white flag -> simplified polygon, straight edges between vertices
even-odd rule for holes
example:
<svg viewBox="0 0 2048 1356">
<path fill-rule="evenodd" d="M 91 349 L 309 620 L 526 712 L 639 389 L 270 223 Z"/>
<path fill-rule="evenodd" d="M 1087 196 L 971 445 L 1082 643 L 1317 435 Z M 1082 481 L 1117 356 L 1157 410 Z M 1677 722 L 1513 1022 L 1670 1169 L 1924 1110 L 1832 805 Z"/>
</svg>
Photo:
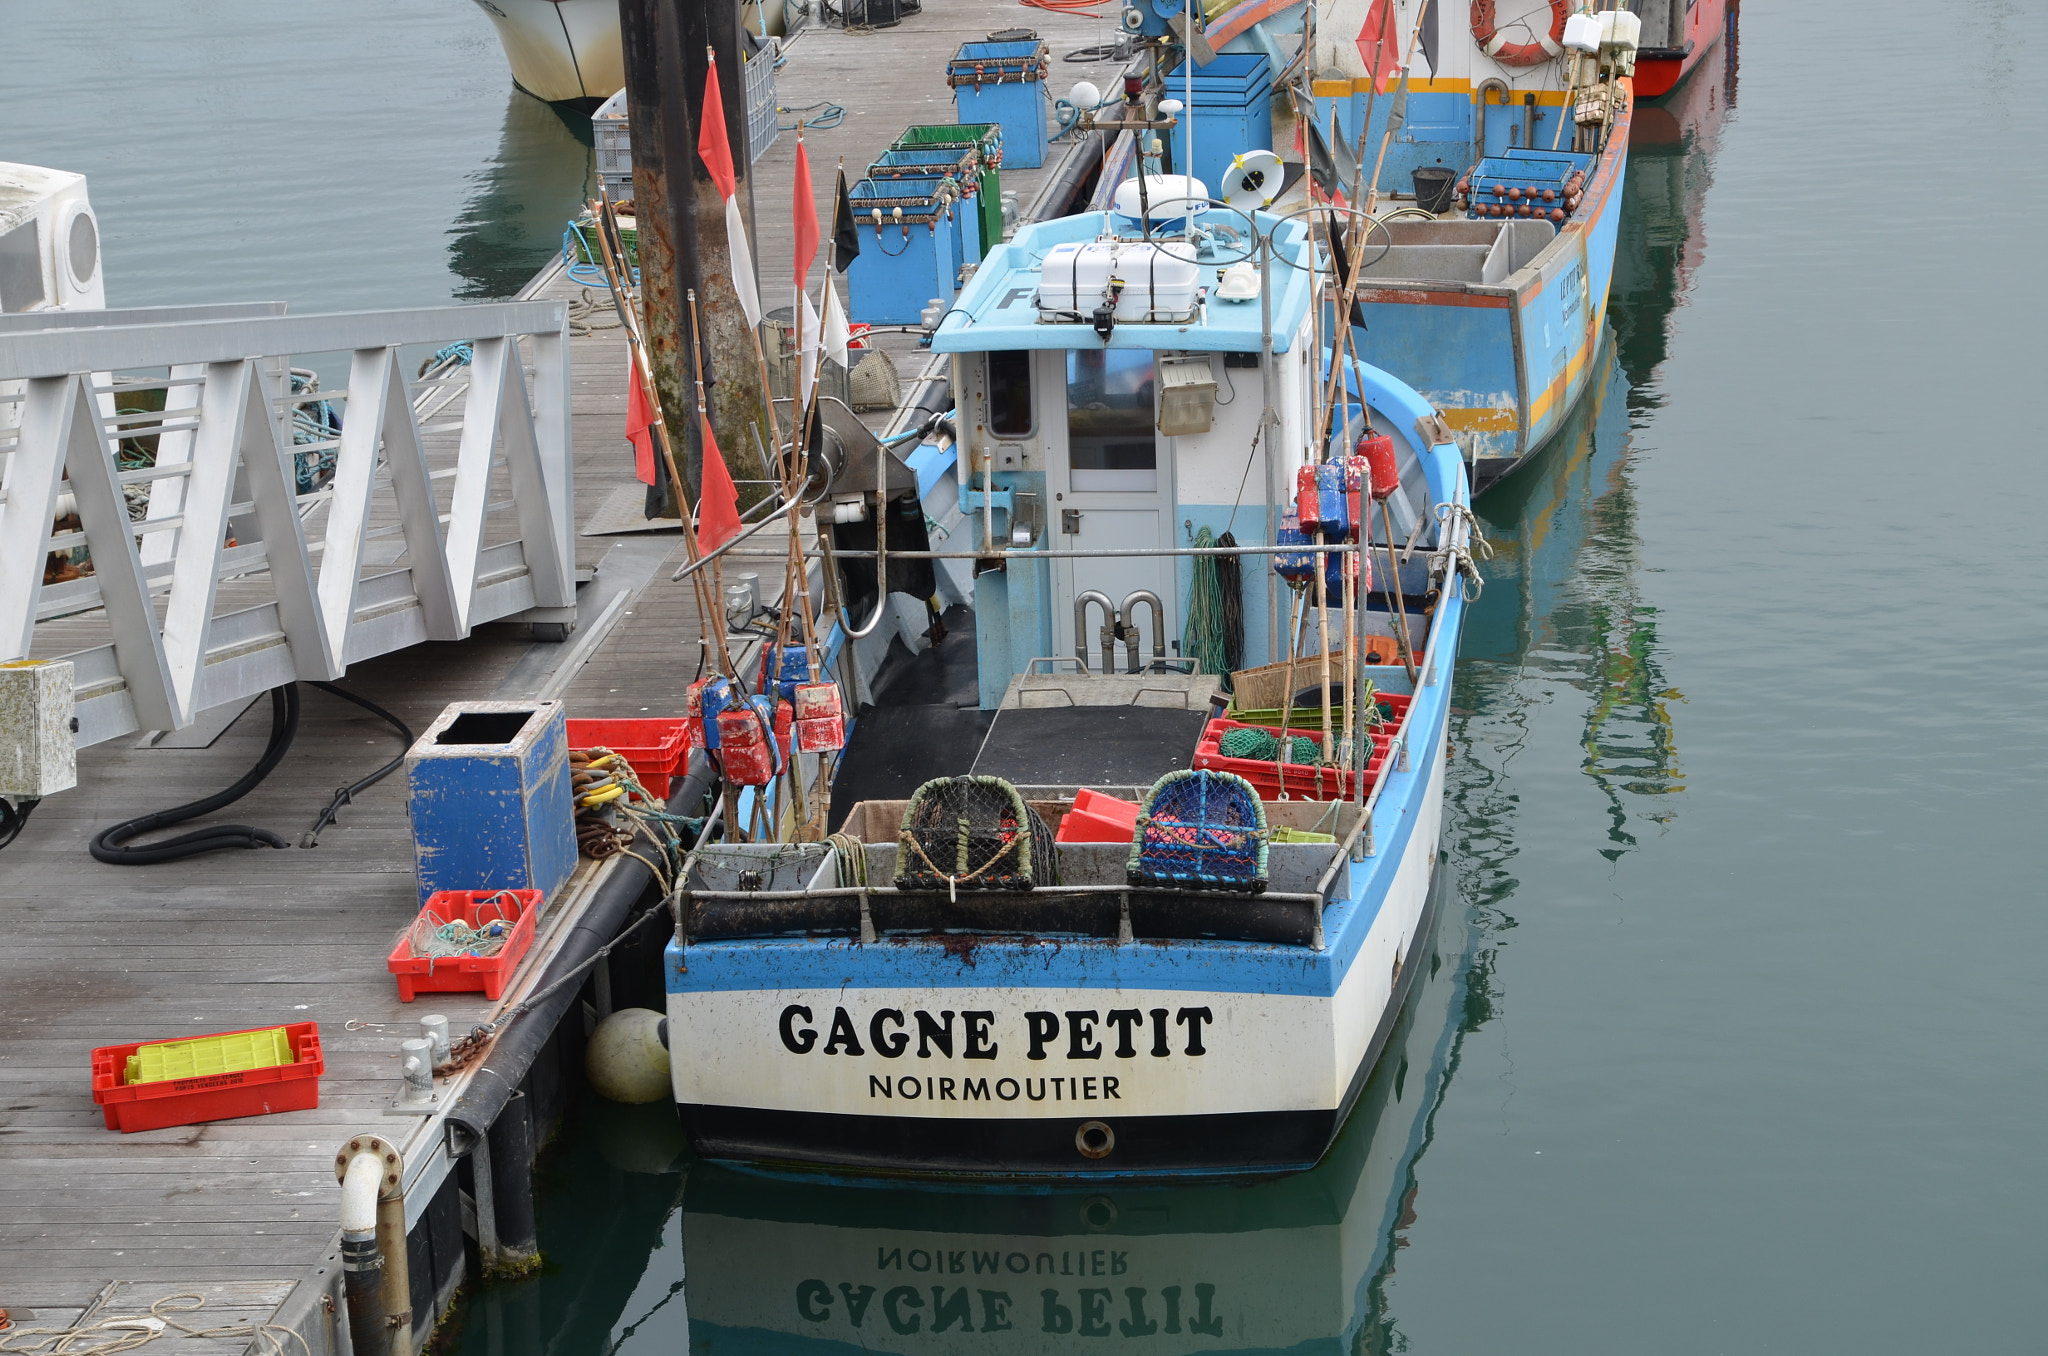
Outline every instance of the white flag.
<svg viewBox="0 0 2048 1356">
<path fill-rule="evenodd" d="M 799 293 L 798 298 L 801 304 L 799 346 L 797 355 L 798 401 L 801 410 L 809 410 L 812 390 L 820 360 L 820 322 L 816 309 L 806 293 Z"/>
<path fill-rule="evenodd" d="M 836 285 L 829 270 L 825 276 L 824 311 L 821 327 L 821 341 L 825 356 L 843 368 L 848 367 L 851 336 L 849 323 L 839 297 Z"/>
<path fill-rule="evenodd" d="M 732 283 L 743 310 L 751 325 L 760 325 L 762 313 L 755 280 L 755 272 L 743 221 L 735 195 L 727 197 L 724 202 L 732 275 Z"/>
</svg>

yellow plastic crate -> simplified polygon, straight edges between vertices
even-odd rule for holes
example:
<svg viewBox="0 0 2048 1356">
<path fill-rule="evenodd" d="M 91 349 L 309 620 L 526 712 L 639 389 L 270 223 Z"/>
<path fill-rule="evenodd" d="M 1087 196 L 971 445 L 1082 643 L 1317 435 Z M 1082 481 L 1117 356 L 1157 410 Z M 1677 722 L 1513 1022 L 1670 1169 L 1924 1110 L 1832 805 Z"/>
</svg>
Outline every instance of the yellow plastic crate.
<svg viewBox="0 0 2048 1356">
<path fill-rule="evenodd" d="M 297 1062 L 284 1027 L 143 1045 L 126 1061 L 125 1084 L 148 1083 L 276 1067 Z"/>
</svg>

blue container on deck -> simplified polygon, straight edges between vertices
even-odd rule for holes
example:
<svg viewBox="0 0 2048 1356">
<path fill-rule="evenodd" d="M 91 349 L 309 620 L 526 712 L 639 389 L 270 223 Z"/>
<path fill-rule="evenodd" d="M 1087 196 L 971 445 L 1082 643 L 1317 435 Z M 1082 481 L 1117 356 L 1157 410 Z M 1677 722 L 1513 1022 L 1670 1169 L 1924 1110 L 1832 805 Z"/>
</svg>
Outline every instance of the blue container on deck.
<svg viewBox="0 0 2048 1356">
<path fill-rule="evenodd" d="M 1047 96 L 1044 87 L 1050 48 L 1040 40 L 964 43 L 947 67 L 947 81 L 954 89 L 960 123 L 995 123 L 1001 125 L 1004 162 L 1015 168 L 1035 168 L 1043 165 L 1047 141 Z"/>
<path fill-rule="evenodd" d="M 565 711 L 561 702 L 458 702 L 448 706 L 405 756 L 410 788 L 409 808 L 421 905 L 435 890 L 538 889 L 549 898 L 569 879 L 579 857 L 574 835 Z"/>
<path fill-rule="evenodd" d="M 951 178 L 969 199 L 955 210 L 961 219 L 964 262 L 979 263 L 991 239 L 1000 237 L 1001 223 L 999 171 L 993 161 L 984 160 L 979 147 L 891 148 L 868 168 L 868 178 L 879 180 L 939 176 Z"/>
<path fill-rule="evenodd" d="M 1191 173 L 1219 197 L 1231 161 L 1246 150 L 1272 150 L 1272 80 L 1269 59 L 1262 54 L 1219 54 L 1209 65 L 1195 67 L 1191 108 L 1183 112 L 1173 132 L 1172 161 L 1177 172 Z M 1165 96 L 1186 102 L 1189 97 L 1185 62 L 1164 79 Z M 1190 168 L 1187 157 L 1187 121 L 1193 117 L 1195 162 Z"/>
<path fill-rule="evenodd" d="M 849 198 L 858 233 L 860 251 L 847 272 L 852 319 L 871 324 L 917 324 L 928 301 L 936 297 L 949 307 L 957 294 L 959 269 L 965 258 L 961 213 L 943 191 L 947 181 L 942 178 L 863 179 L 849 190 Z"/>
</svg>

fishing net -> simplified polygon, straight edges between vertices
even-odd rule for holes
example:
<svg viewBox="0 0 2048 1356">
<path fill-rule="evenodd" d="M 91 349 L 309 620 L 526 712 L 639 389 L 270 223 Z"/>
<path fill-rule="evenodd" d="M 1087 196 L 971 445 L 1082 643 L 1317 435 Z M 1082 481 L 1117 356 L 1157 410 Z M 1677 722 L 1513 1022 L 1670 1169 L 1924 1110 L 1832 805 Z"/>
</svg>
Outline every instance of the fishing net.
<svg viewBox="0 0 2048 1356">
<path fill-rule="evenodd" d="M 1278 748 L 1279 738 L 1263 728 L 1242 727 L 1225 732 L 1219 742 L 1218 752 L 1223 756 L 1264 762 L 1273 760 Z M 1317 741 L 1306 736 L 1295 736 L 1290 739 L 1289 755 L 1282 761 L 1302 765 L 1313 765 L 1320 761 L 1320 749 Z"/>
<path fill-rule="evenodd" d="M 417 958 L 491 957 L 498 955 L 510 938 L 518 920 L 518 901 L 511 892 L 506 891 L 477 902 L 475 908 L 476 920 L 444 919 L 430 908 L 423 909 L 405 933 L 409 954 Z"/>
<path fill-rule="evenodd" d="M 1146 795 L 1126 873 L 1133 884 L 1260 893 L 1266 887 L 1268 830 L 1261 803 L 1251 783 L 1233 774 L 1206 770 L 1180 770 L 1165 775 Z"/>
<path fill-rule="evenodd" d="M 911 797 L 899 836 L 898 889 L 920 891 L 972 889 L 1013 891 L 1060 883 L 1052 834 L 1040 816 L 1026 805 L 1013 785 L 999 778 L 964 776 L 928 780 Z"/>
</svg>

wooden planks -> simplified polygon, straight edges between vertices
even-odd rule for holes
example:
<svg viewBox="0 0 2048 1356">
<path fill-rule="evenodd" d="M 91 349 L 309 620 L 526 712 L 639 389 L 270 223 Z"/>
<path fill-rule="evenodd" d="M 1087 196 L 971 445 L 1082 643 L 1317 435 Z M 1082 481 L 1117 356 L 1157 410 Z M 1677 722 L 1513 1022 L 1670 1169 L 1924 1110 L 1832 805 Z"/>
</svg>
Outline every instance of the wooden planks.
<svg viewBox="0 0 2048 1356">
<path fill-rule="evenodd" d="M 397 1043 L 426 1011 L 444 1012 L 459 1031 L 488 1011 L 479 995 L 436 995 L 400 1005 L 382 959 L 416 904 L 402 772 L 363 792 L 312 849 L 237 851 L 144 869 L 101 866 L 86 852 L 91 835 L 115 821 L 211 793 L 255 763 L 269 735 L 270 703 L 260 700 L 208 747 L 139 749 L 120 739 L 82 753 L 79 787 L 40 805 L 26 834 L 0 855 L 0 1306 L 34 1308 L 39 1325 L 146 1312 L 151 1301 L 198 1288 L 207 1302 L 190 1326 L 233 1328 L 262 1320 L 329 1253 L 337 1201 L 331 1154 L 350 1132 L 410 1127 L 381 1114 L 397 1088 Z M 1053 43 L 1055 82 L 1087 76 L 1105 84 L 1113 67 L 1060 64 L 1064 51 L 1111 39 L 1110 23 L 969 0 L 880 33 L 809 32 L 792 47 L 780 81 L 784 106 L 830 100 L 847 108 L 840 127 L 808 133 L 817 209 L 829 242 L 834 164 L 842 155 L 854 179 L 908 123 L 953 120 L 942 64 L 961 43 L 1015 22 L 1035 27 Z M 310 1019 L 319 1021 L 327 1065 L 319 1109 L 123 1136 L 105 1129 L 87 1082 L 92 1047 Z M 683 555 L 679 536 L 671 552 L 565 689 L 572 715 L 673 713 L 698 666 L 695 589 L 667 578 Z M 304 689 L 299 736 L 277 770 L 248 798 L 204 822 L 247 821 L 296 840 L 336 790 L 400 752 L 397 735 L 365 711 Z M 545 674 L 571 646 L 534 646 L 525 627 L 494 624 L 458 644 L 427 643 L 353 666 L 342 682 L 422 730 L 450 700 L 491 696 L 510 674 Z M 625 427 L 627 357 L 622 331 L 607 327 L 573 338 L 570 346 L 578 526 L 614 490 L 634 484 Z M 792 132 L 753 167 L 757 256 L 769 308 L 790 304 Z M 431 417 L 422 438 L 435 470 L 452 464 L 460 402 Z M 166 1336 L 149 1349 L 200 1356 L 247 1349 L 250 1338 Z M 764 550 L 728 571 L 757 570 L 772 599 L 781 586 L 777 538 L 763 534 Z M 66 645 L 100 643 L 104 626 L 86 616 L 60 623 Z M 579 566 L 599 566 L 623 538 L 576 538 Z M 1048 168 L 1003 176 L 1027 206 Z M 555 275 L 535 295 L 580 298 L 583 288 Z M 264 585 L 227 580 L 221 597 L 263 596 Z M 916 352 L 909 335 L 880 341 L 901 353 Z M 435 481 L 443 511 L 453 485 Z"/>
</svg>

